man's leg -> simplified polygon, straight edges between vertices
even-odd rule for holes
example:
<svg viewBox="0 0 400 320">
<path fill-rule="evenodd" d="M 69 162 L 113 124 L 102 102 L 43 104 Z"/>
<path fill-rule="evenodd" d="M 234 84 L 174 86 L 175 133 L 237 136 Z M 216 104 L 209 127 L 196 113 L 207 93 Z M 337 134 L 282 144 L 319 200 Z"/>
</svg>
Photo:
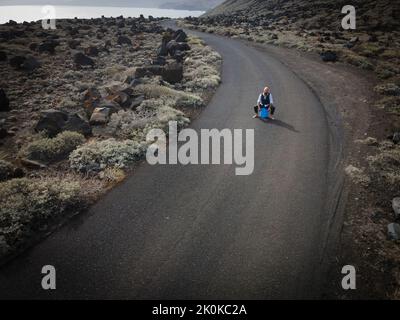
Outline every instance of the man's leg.
<svg viewBox="0 0 400 320">
<path fill-rule="evenodd" d="M 258 116 L 259 111 L 259 107 L 257 106 L 255 106 L 254 108 L 255 116 L 254 114 L 253 118 L 257 118 Z"/>
</svg>

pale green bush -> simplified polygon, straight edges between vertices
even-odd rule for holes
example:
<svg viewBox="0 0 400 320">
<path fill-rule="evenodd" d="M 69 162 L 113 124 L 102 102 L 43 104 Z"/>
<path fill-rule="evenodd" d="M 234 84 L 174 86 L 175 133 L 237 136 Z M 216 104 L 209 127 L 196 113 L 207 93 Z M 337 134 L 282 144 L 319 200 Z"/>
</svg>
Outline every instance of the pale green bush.
<svg viewBox="0 0 400 320">
<path fill-rule="evenodd" d="M 49 220 L 60 217 L 64 214 L 72 212 L 81 208 L 84 202 L 80 194 L 80 183 L 57 179 L 32 179 L 22 178 L 20 179 L 14 179 L 0 183 L 0 258 L 12 250 L 24 245 L 30 236 L 36 236 L 38 232 L 46 230 Z"/>
<path fill-rule="evenodd" d="M 79 133 L 66 131 L 59 134 L 54 138 L 41 138 L 30 143 L 23 152 L 29 159 L 33 160 L 42 161 L 48 163 L 60 160 L 68 157 L 69 153 L 85 142 L 84 136 Z"/>
<path fill-rule="evenodd" d="M 141 158 L 145 150 L 144 146 L 131 140 L 119 141 L 112 139 L 107 139 L 107 140 L 90 143 L 82 146 L 72 152 L 69 158 L 71 168 L 83 173 L 94 172 L 98 172 L 110 167 L 124 168 L 125 167 Z"/>
<path fill-rule="evenodd" d="M 186 87 L 193 91 L 200 91 L 210 89 L 215 89 L 221 83 L 220 70 L 222 59 L 220 55 L 208 46 L 201 46 L 195 45 L 189 56 L 185 61 L 184 76 L 184 82 Z"/>
</svg>

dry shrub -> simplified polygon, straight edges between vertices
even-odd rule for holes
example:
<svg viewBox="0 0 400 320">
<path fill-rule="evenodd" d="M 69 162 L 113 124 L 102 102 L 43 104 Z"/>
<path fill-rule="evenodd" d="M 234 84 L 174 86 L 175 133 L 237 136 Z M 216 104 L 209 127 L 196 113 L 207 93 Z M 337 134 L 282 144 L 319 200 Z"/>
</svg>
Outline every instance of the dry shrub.
<svg viewBox="0 0 400 320">
<path fill-rule="evenodd" d="M 78 146 L 84 143 L 85 139 L 83 135 L 76 132 L 72 132 L 66 131 L 59 134 L 54 138 L 49 138 L 43 137 L 36 140 L 30 143 L 25 149 L 22 153 L 22 155 L 26 155 L 29 159 L 34 160 L 41 161 L 49 163 L 67 158 L 70 153 Z"/>
<path fill-rule="evenodd" d="M 81 188 L 78 182 L 50 178 L 34 179 L 22 178 L 20 179 L 15 179 L 0 183 L 0 201 L 2 205 L 0 207 L 0 257 L 26 244 L 29 238 L 39 232 L 43 232 L 47 229 L 49 221 L 55 218 L 59 218 L 66 214 L 82 208 L 85 202 L 80 193 Z"/>
</svg>

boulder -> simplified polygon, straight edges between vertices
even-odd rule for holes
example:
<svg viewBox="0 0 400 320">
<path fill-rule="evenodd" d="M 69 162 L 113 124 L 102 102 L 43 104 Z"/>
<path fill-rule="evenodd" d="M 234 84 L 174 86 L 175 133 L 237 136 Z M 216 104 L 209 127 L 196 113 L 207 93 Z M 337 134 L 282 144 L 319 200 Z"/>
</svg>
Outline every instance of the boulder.
<svg viewBox="0 0 400 320">
<path fill-rule="evenodd" d="M 190 46 L 186 43 L 179 43 L 174 40 L 171 40 L 167 45 L 166 47 L 168 52 L 172 57 L 177 58 L 178 55 L 180 57 L 184 55 L 183 52 L 186 51 L 190 50 Z"/>
<path fill-rule="evenodd" d="M 178 29 L 180 30 L 175 31 L 174 35 L 173 39 L 174 38 L 176 42 L 186 42 L 187 40 L 187 35 L 182 29 Z"/>
<path fill-rule="evenodd" d="M 95 46 L 91 46 L 86 48 L 85 49 L 84 51 L 86 55 L 91 56 L 98 56 L 99 52 L 99 51 Z"/>
<path fill-rule="evenodd" d="M 9 100 L 4 90 L 2 89 L 0 89 L 0 112 L 2 112 L 9 111 L 10 109 Z"/>
<path fill-rule="evenodd" d="M 169 55 L 174 56 L 175 52 L 177 51 L 179 46 L 177 42 L 174 40 L 172 40 L 168 42 L 166 46 L 167 51 Z"/>
<path fill-rule="evenodd" d="M 99 103 L 99 107 L 97 108 L 106 108 L 109 110 L 109 114 L 117 113 L 117 112 L 122 110 L 121 106 L 116 102 L 114 101 L 107 100 L 103 100 Z"/>
<path fill-rule="evenodd" d="M 7 161 L 3 160 L 0 159 L 0 182 L 15 178 L 20 177 L 21 173 L 21 169 L 19 169 L 17 170 L 13 164 Z M 23 172 L 22 175 L 23 177 Z"/>
<path fill-rule="evenodd" d="M 87 89 L 84 95 L 84 106 L 85 110 L 89 117 L 90 117 L 94 110 L 99 105 L 101 98 L 102 98 L 100 93 L 97 89 L 92 87 L 92 88 Z"/>
<path fill-rule="evenodd" d="M 128 45 L 132 45 L 132 42 L 129 38 L 125 36 L 119 36 L 117 40 L 117 43 L 120 45 L 124 45 L 124 44 Z"/>
<path fill-rule="evenodd" d="M 38 46 L 38 50 L 40 53 L 47 52 L 51 54 L 53 54 L 55 53 L 55 49 L 59 44 L 59 42 L 55 40 L 50 39 L 43 42 Z"/>
<path fill-rule="evenodd" d="M 80 45 L 80 41 L 73 39 L 71 41 L 70 39 L 67 43 L 69 47 L 69 48 L 74 49 L 75 49 Z"/>
<path fill-rule="evenodd" d="M 337 60 L 337 54 L 335 52 L 331 51 L 325 51 L 320 54 L 321 57 L 324 62 L 336 62 Z"/>
<path fill-rule="evenodd" d="M 162 42 L 161 46 L 157 49 L 157 56 L 167 56 L 168 54 L 167 43 L 169 42 L 165 39 L 163 39 Z"/>
<path fill-rule="evenodd" d="M 182 63 L 185 57 L 185 53 L 179 50 L 177 50 L 174 54 L 174 56 L 173 56 L 175 60 L 179 63 Z"/>
<path fill-rule="evenodd" d="M 0 61 L 6 61 L 7 59 L 7 55 L 4 51 L 0 51 Z"/>
<path fill-rule="evenodd" d="M 38 44 L 36 43 L 32 43 L 29 45 L 29 49 L 32 51 L 36 51 L 38 47 Z"/>
<path fill-rule="evenodd" d="M 172 84 L 179 82 L 183 79 L 183 65 L 180 63 L 171 63 L 167 65 L 166 65 L 163 70 L 162 75 L 163 80 L 168 82 Z"/>
<path fill-rule="evenodd" d="M 79 52 L 74 55 L 74 63 L 79 66 L 89 66 L 94 67 L 95 63 L 94 60 L 84 54 L 80 52 Z"/>
<path fill-rule="evenodd" d="M 90 125 L 89 122 L 79 115 L 79 114 L 75 113 L 70 115 L 62 128 L 62 131 L 68 131 L 77 132 L 82 134 L 87 137 L 91 135 L 92 134 L 92 130 Z"/>
<path fill-rule="evenodd" d="M 161 75 L 162 75 L 164 71 L 164 67 L 155 65 L 152 66 L 140 67 L 136 69 L 135 73 L 135 77 L 138 78 L 143 78 L 144 76 Z"/>
<path fill-rule="evenodd" d="M 392 207 L 394 211 L 396 219 L 399 219 L 400 217 L 400 197 L 397 197 L 392 200 Z"/>
<path fill-rule="evenodd" d="M 110 109 L 104 107 L 102 108 L 96 108 L 92 114 L 91 118 L 90 119 L 90 124 L 95 125 L 102 125 L 107 124 L 110 118 Z"/>
<path fill-rule="evenodd" d="M 164 66 L 166 63 L 166 58 L 163 56 L 157 56 L 157 58 L 152 60 L 152 64 L 155 65 Z"/>
<path fill-rule="evenodd" d="M 400 142 L 400 132 L 395 132 L 393 135 L 392 140 L 394 144 L 399 144 Z"/>
<path fill-rule="evenodd" d="M 123 107 L 128 107 L 127 104 L 129 102 L 129 98 L 130 98 L 128 94 L 124 92 L 120 91 L 121 92 L 116 92 L 105 97 L 106 100 L 115 102 L 119 105 Z"/>
<path fill-rule="evenodd" d="M 41 66 L 41 63 L 35 58 L 31 56 L 28 56 L 22 65 L 22 69 L 29 72 L 32 72 L 38 68 L 42 67 Z"/>
<path fill-rule="evenodd" d="M 58 133 L 62 132 L 65 125 L 68 119 L 68 114 L 64 112 L 54 109 L 50 109 L 42 112 L 39 120 L 35 127 L 35 131 L 38 132 L 45 131 L 49 137 L 55 137 Z"/>
<path fill-rule="evenodd" d="M 140 95 L 135 97 L 131 100 L 130 108 L 131 110 L 135 110 L 137 108 L 142 104 L 145 99 L 145 96 L 144 95 Z"/>
<path fill-rule="evenodd" d="M 31 56 L 13 56 L 9 61 L 10 65 L 17 70 L 22 70 L 31 72 L 40 67 L 41 65 L 39 61 L 35 58 Z"/>
<path fill-rule="evenodd" d="M 0 139 L 3 139 L 7 137 L 8 136 L 8 132 L 6 128 L 2 127 L 0 127 Z"/>
<path fill-rule="evenodd" d="M 21 159 L 20 160 L 21 164 L 26 167 L 32 169 L 38 170 L 39 169 L 44 169 L 48 167 L 46 165 L 41 163 L 37 161 L 32 160 L 24 158 L 23 158 Z"/>
<path fill-rule="evenodd" d="M 400 225 L 396 223 L 390 223 L 389 225 L 388 223 L 387 230 L 388 238 L 391 240 L 400 240 Z"/>
</svg>

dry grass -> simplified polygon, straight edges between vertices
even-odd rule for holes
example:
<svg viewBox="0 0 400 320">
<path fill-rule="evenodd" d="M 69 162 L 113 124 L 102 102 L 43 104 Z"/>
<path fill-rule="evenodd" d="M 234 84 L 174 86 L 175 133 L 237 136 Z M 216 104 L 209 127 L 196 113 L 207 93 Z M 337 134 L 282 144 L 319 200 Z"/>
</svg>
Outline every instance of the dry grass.
<svg viewBox="0 0 400 320">
<path fill-rule="evenodd" d="M 0 208 L 0 258 L 26 245 L 31 237 L 43 232 L 47 230 L 50 221 L 73 211 L 84 207 L 84 200 L 81 195 L 81 187 L 77 181 L 60 180 L 51 178 L 33 179 L 23 178 L 21 179 L 15 179 L 0 183 L 0 201 L 2 204 Z"/>
</svg>

